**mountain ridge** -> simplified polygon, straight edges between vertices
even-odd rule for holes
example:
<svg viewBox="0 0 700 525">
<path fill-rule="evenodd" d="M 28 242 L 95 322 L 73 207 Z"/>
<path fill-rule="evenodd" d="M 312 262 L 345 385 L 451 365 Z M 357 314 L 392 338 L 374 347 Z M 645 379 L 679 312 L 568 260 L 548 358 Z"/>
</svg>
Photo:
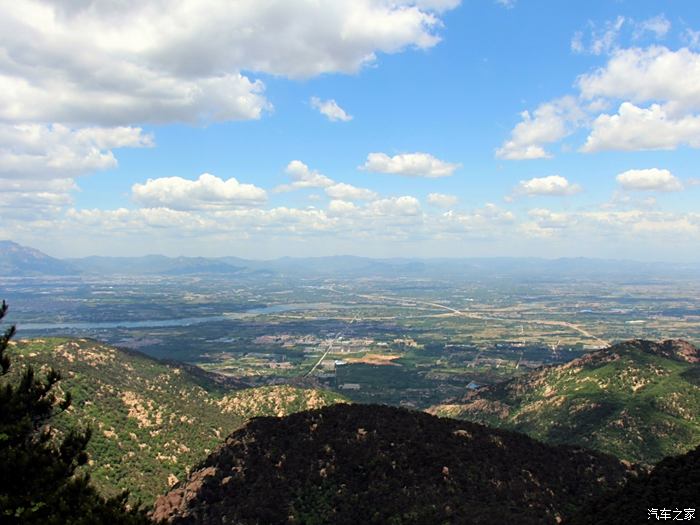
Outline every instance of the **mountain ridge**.
<svg viewBox="0 0 700 525">
<path fill-rule="evenodd" d="M 225 523 L 393 523 L 454 523 L 493 524 L 509 519 L 521 524 L 557 523 L 584 503 L 638 474 L 639 470 L 610 456 L 576 447 L 544 445 L 523 435 L 468 422 L 435 417 L 425 413 L 381 405 L 336 405 L 279 418 L 256 418 L 227 438 L 224 444 L 193 469 L 188 480 L 178 483 L 168 494 L 157 499 L 153 516 L 176 525 Z M 275 494 L 273 499 L 260 498 L 262 494 Z"/>
<path fill-rule="evenodd" d="M 642 340 L 631 340 L 592 352 L 562 365 L 543 367 L 522 376 L 467 392 L 462 399 L 429 408 L 430 413 L 470 420 L 522 432 L 550 443 L 572 443 L 611 453 L 626 460 L 654 463 L 667 456 L 683 453 L 700 444 L 700 354 L 697 348 L 684 340 L 669 340 L 658 343 Z"/>
<path fill-rule="evenodd" d="M 278 275 L 325 276 L 340 275 L 349 276 L 370 275 L 387 277 L 400 275 L 413 277 L 480 276 L 487 274 L 507 278 L 587 277 L 604 275 L 625 278 L 632 273 L 644 278 L 667 274 L 671 268 L 675 275 L 696 274 L 700 269 L 700 262 L 681 262 L 671 263 L 577 257 L 544 258 L 532 257 L 494 257 L 424 258 L 410 257 L 378 258 L 350 255 L 341 255 L 306 257 L 281 257 L 270 259 L 250 259 L 234 256 L 219 256 L 215 257 L 147 255 L 143 256 L 90 256 L 64 259 L 52 257 L 38 250 L 10 241 L 0 241 L 0 271 L 9 276 L 110 275 L 153 275 L 172 276 L 206 274 L 225 276 L 254 276 L 261 273 Z"/>
</svg>

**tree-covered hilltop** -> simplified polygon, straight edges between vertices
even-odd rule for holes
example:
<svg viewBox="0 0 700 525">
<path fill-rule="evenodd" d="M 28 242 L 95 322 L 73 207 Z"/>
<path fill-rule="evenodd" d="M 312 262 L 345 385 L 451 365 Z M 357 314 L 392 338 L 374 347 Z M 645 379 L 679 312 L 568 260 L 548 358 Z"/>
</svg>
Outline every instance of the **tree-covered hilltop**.
<svg viewBox="0 0 700 525">
<path fill-rule="evenodd" d="M 92 428 L 92 438 L 86 447 L 90 459 L 84 469 L 91 473 L 94 484 L 104 495 L 114 495 L 125 489 L 129 490 L 133 500 L 139 499 L 149 504 L 178 480 L 184 479 L 190 467 L 200 461 L 230 433 L 251 417 L 267 415 L 284 415 L 294 411 L 321 407 L 344 399 L 327 391 L 278 386 L 239 390 L 231 390 L 201 374 L 193 373 L 190 367 L 157 361 L 139 353 L 121 350 L 91 340 L 52 338 L 18 341 L 8 350 L 17 366 L 8 380 L 17 380 L 19 371 L 30 364 L 37 370 L 60 369 L 63 378 L 56 388 L 73 394 L 72 407 L 54 418 L 52 424 L 62 433 L 75 429 Z"/>
<path fill-rule="evenodd" d="M 191 476 L 157 501 L 154 516 L 178 524 L 327 524 L 477 524 L 516 523 L 520 525 L 556 523 L 588 501 L 621 484 L 638 473 L 611 456 L 570 446 L 548 446 L 523 435 L 462 421 L 438 418 L 425 413 L 387 406 L 338 404 L 279 418 L 256 418 L 227 438 L 225 443 L 192 471 Z"/>
<path fill-rule="evenodd" d="M 480 422 L 493 426 L 520 431 L 545 442 L 577 444 L 612 454 L 620 458 L 636 462 L 654 463 L 665 457 L 684 453 L 700 444 L 700 351 L 687 342 L 671 340 L 660 343 L 640 340 L 633 340 L 590 353 L 565 365 L 544 368 L 514 379 L 470 392 L 464 399 L 431 408 L 430 413 Z"/>
</svg>

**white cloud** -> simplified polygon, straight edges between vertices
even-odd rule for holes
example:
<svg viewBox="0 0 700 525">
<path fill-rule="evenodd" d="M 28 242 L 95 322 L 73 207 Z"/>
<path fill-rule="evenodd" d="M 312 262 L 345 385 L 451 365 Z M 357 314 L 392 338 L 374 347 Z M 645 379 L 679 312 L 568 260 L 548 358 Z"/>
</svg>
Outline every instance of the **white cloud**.
<svg viewBox="0 0 700 525">
<path fill-rule="evenodd" d="M 582 189 L 579 185 L 570 183 L 566 178 L 558 175 L 549 176 L 520 181 L 520 182 L 513 192 L 514 195 L 541 196 L 565 196 L 579 193 Z"/>
<path fill-rule="evenodd" d="M 57 217 L 64 208 L 72 203 L 71 193 L 77 189 L 74 180 L 69 178 L 42 180 L 23 178 L 0 178 L 0 215 L 5 220 L 11 218 L 29 220 L 35 220 L 40 217 L 51 218 Z"/>
<path fill-rule="evenodd" d="M 634 169 L 626 171 L 617 175 L 616 179 L 620 185 L 625 190 L 648 191 L 656 191 L 669 192 L 682 190 L 683 186 L 679 180 L 667 169 L 649 168 L 651 169 Z"/>
<path fill-rule="evenodd" d="M 438 12 L 442 12 L 453 9 L 457 7 L 461 4 L 461 0 L 414 0 L 413 4 L 421 8 L 432 10 Z"/>
<path fill-rule="evenodd" d="M 402 196 L 376 200 L 368 204 L 365 209 L 372 215 L 381 216 L 415 216 L 421 214 L 421 209 L 419 201 L 415 197 L 409 196 Z"/>
<path fill-rule="evenodd" d="M 641 38 L 646 33 L 651 33 L 655 38 L 660 39 L 665 37 L 671 28 L 672 23 L 662 14 L 639 22 L 635 24 L 635 29 L 634 33 L 635 38 Z"/>
<path fill-rule="evenodd" d="M 332 200 L 328 205 L 328 211 L 333 215 L 342 215 L 353 214 L 359 209 L 354 203 L 342 200 Z"/>
<path fill-rule="evenodd" d="M 288 184 L 279 185 L 273 190 L 276 192 L 285 192 L 310 188 L 324 188 L 326 195 L 333 199 L 345 201 L 366 200 L 375 200 L 378 196 L 375 192 L 368 189 L 358 187 L 345 183 L 337 182 L 315 170 L 311 170 L 307 165 L 298 160 L 293 160 L 288 165 L 285 170 L 288 175 L 292 178 L 293 182 Z"/>
<path fill-rule="evenodd" d="M 554 212 L 548 209 L 540 208 L 536 208 L 528 211 L 528 216 L 536 220 L 540 227 L 553 228 L 563 228 L 569 226 L 572 222 L 572 218 L 569 214 L 558 212 Z"/>
<path fill-rule="evenodd" d="M 671 22 L 662 14 L 644 20 L 638 21 L 630 17 L 618 16 L 614 19 L 605 21 L 601 23 L 588 22 L 586 30 L 576 31 L 571 42 L 571 48 L 574 53 L 586 53 L 594 55 L 608 54 L 620 48 L 620 40 L 625 36 L 631 36 L 631 40 L 639 40 L 649 35 L 658 40 L 664 38 L 671 28 Z"/>
<path fill-rule="evenodd" d="M 337 199 L 346 201 L 365 200 L 373 200 L 378 197 L 377 193 L 368 189 L 358 187 L 344 183 L 337 183 L 325 188 L 325 193 L 333 199 Z"/>
<path fill-rule="evenodd" d="M 251 184 L 240 184 L 234 177 L 225 181 L 213 175 L 206 173 L 201 175 L 194 181 L 178 177 L 169 177 L 154 179 L 150 179 L 144 184 L 133 184 L 132 193 L 135 200 L 146 207 L 154 208 L 161 207 L 175 210 L 220 209 L 244 205 L 251 206 L 262 204 L 267 198 L 266 191 Z"/>
<path fill-rule="evenodd" d="M 0 4 L 0 90 L 3 96 L 0 119 L 15 122 L 51 122 L 110 125 L 138 122 L 162 123 L 256 119 L 270 106 L 264 96 L 264 85 L 239 73 L 248 71 L 302 79 L 325 73 L 352 73 L 375 61 L 378 53 L 397 53 L 409 48 L 430 48 L 438 43 L 441 24 L 439 13 L 458 6 L 457 0 L 400 1 L 372 0 L 268 0 L 238 0 L 233 8 L 230 3 L 217 0 L 184 0 L 174 3 L 156 0 L 113 2 L 48 2 L 36 0 Z"/>
<path fill-rule="evenodd" d="M 97 171 L 117 167 L 117 161 L 112 150 L 124 147 L 148 147 L 153 145 L 152 137 L 143 133 L 141 129 L 133 127 L 101 128 L 94 127 L 74 129 L 58 124 L 51 125 L 35 124 L 0 124 L 0 215 L 5 218 L 21 216 L 28 220 L 44 217 L 57 217 L 64 208 L 72 203 L 72 193 L 78 189 L 73 178 Z"/>
<path fill-rule="evenodd" d="M 457 204 L 459 199 L 455 196 L 446 194 L 436 193 L 431 193 L 427 195 L 427 200 L 429 204 L 442 208 L 449 208 L 453 207 Z"/>
<path fill-rule="evenodd" d="M 636 48 L 622 49 L 615 52 L 606 65 L 592 73 L 580 76 L 577 83 L 583 97 L 589 99 L 600 97 L 628 100 L 637 103 L 652 101 L 667 101 L 666 110 L 673 113 L 700 107 L 700 54 L 693 52 L 686 48 L 672 51 L 662 46 L 652 46 L 646 49 Z"/>
<path fill-rule="evenodd" d="M 495 0 L 496 3 L 504 7 L 509 9 L 515 7 L 517 0 Z"/>
<path fill-rule="evenodd" d="M 696 31 L 689 28 L 686 28 L 681 37 L 686 44 L 692 49 L 700 49 L 700 31 Z"/>
<path fill-rule="evenodd" d="M 511 160 L 521 160 L 543 158 L 548 158 L 552 156 L 544 149 L 543 144 L 556 142 L 570 134 L 583 117 L 583 113 L 574 97 L 568 96 L 542 104 L 532 113 L 525 111 L 521 113 L 522 121 L 512 130 L 510 140 L 506 141 L 496 152 L 496 157 Z"/>
<path fill-rule="evenodd" d="M 294 181 L 290 184 L 285 184 L 277 186 L 274 190 L 276 192 L 285 192 L 308 188 L 326 188 L 335 184 L 333 180 L 323 175 L 316 171 L 312 171 L 306 164 L 298 160 L 293 160 L 287 166 L 285 171 Z"/>
<path fill-rule="evenodd" d="M 536 208 L 528 211 L 528 216 L 530 220 L 522 223 L 518 226 L 518 231 L 527 237 L 544 238 L 549 238 L 559 234 L 563 230 L 571 227 L 575 225 L 577 221 L 576 217 L 566 213 L 552 211 L 548 209 L 540 208 Z"/>
<path fill-rule="evenodd" d="M 589 152 L 609 150 L 632 151 L 675 148 L 684 145 L 696 148 L 700 146 L 700 115 L 692 112 L 700 108 L 700 55 L 686 48 L 673 51 L 661 46 L 651 46 L 647 48 L 616 49 L 603 67 L 579 77 L 576 84 L 580 91 L 580 98 L 565 97 L 541 104 L 534 113 L 522 112 L 523 120 L 512 130 L 511 137 L 496 153 L 497 157 L 509 159 L 551 158 L 544 145 L 559 141 L 581 127 L 590 128 L 590 133 L 580 151 Z M 602 113 L 594 117 L 598 112 L 607 110 L 613 102 L 621 100 L 617 114 Z M 636 26 L 651 28 L 658 20 L 650 20 L 646 25 L 635 22 Z"/>
<path fill-rule="evenodd" d="M 147 147 L 154 146 L 152 136 L 144 134 L 141 128 L 132 127 L 72 129 L 62 125 L 23 124 L 19 125 L 0 124 L 0 177 L 62 178 L 68 176 L 72 177 L 91 172 L 116 167 L 117 161 L 111 149 L 126 147 Z"/>
<path fill-rule="evenodd" d="M 591 132 L 587 139 L 581 151 L 590 152 L 610 150 L 637 151 L 641 150 L 672 149 L 685 144 L 695 148 L 700 147 L 700 115 L 688 115 L 676 117 L 671 116 L 664 107 L 658 104 L 653 104 L 648 108 L 640 108 L 629 102 L 623 102 L 616 115 L 603 114 L 597 117 L 593 123 Z"/>
<path fill-rule="evenodd" d="M 354 118 L 345 112 L 345 110 L 338 105 L 334 99 L 323 101 L 317 97 L 312 97 L 310 101 L 313 108 L 318 110 L 322 114 L 326 116 L 331 121 L 341 121 L 346 122 L 351 120 Z"/>
<path fill-rule="evenodd" d="M 450 176 L 462 165 L 455 163 L 451 163 L 443 161 L 427 153 L 413 153 L 399 154 L 391 157 L 383 153 L 375 153 L 369 154 L 365 163 L 357 169 L 377 173 L 396 174 L 406 176 L 433 178 Z"/>
<path fill-rule="evenodd" d="M 576 31 L 571 42 L 571 48 L 574 53 L 589 53 L 594 55 L 598 55 L 609 52 L 617 46 L 617 42 L 621 31 L 627 19 L 623 16 L 619 16 L 614 20 L 609 20 L 599 25 L 589 21 L 588 28 L 590 33 L 588 37 L 588 43 L 585 42 L 585 35 L 583 31 Z"/>
<path fill-rule="evenodd" d="M 513 226 L 515 219 L 514 213 L 487 202 L 482 208 L 478 208 L 465 212 L 446 211 L 432 220 L 433 224 L 430 225 L 431 231 L 444 234 L 449 234 L 450 238 L 459 239 L 464 235 L 473 238 L 491 239 L 504 234 Z"/>
</svg>

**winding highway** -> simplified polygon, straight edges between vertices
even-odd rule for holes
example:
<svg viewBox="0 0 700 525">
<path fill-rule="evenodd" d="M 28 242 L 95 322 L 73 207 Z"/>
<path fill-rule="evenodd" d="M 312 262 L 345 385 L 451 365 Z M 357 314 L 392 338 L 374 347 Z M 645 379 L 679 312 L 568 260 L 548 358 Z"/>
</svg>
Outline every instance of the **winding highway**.
<svg viewBox="0 0 700 525">
<path fill-rule="evenodd" d="M 446 310 L 456 315 L 472 319 L 516 322 L 526 324 L 536 324 L 561 327 L 573 330 L 588 338 L 592 339 L 602 346 L 610 346 L 610 342 L 598 337 L 579 325 L 565 321 L 560 321 L 537 319 L 516 319 L 462 311 L 440 303 L 425 301 L 370 294 L 356 294 L 360 297 L 371 300 L 379 300 L 395 302 L 405 306 L 413 306 L 424 305 L 439 309 Z M 335 292 L 342 293 L 342 292 L 332 289 Z"/>
</svg>

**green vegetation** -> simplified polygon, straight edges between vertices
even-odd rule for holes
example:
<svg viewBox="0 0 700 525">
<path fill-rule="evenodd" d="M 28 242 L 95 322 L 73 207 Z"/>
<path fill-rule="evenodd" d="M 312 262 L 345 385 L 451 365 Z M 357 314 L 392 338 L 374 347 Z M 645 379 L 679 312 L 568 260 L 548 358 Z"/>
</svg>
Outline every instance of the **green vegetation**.
<svg viewBox="0 0 700 525">
<path fill-rule="evenodd" d="M 60 374 L 50 368 L 42 378 L 37 378 L 32 367 L 24 367 L 19 373 L 20 379 L 16 382 L 7 380 L 12 363 L 6 351 L 15 330 L 13 326 L 0 335 L 0 521 L 5 524 L 50 525 L 97 525 L 101 524 L 128 525 L 144 525 L 151 523 L 144 512 L 135 507 L 129 510 L 125 507 L 126 493 L 105 500 L 90 483 L 89 475 L 76 475 L 76 470 L 87 461 L 86 446 L 90 438 L 90 431 L 70 431 L 61 436 L 55 435 L 50 424 L 54 415 L 71 409 L 71 395 L 65 393 L 60 400 L 56 395 Z M 0 321 L 5 315 L 7 307 L 4 301 L 0 307 Z"/>
<path fill-rule="evenodd" d="M 51 338 L 38 340 L 21 340 L 11 347 L 13 359 L 22 366 L 30 365 L 40 370 L 57 369 L 62 371 L 60 390 L 73 393 L 73 402 L 70 408 L 55 417 L 52 422 L 59 432 L 67 435 L 73 429 L 92 428 L 93 436 L 86 448 L 90 459 L 83 469 L 91 474 L 96 486 L 104 495 L 114 495 L 127 488 L 133 498 L 149 502 L 187 474 L 189 468 L 208 454 L 230 433 L 242 425 L 248 418 L 263 415 L 284 415 L 293 411 L 319 407 L 342 400 L 340 396 L 328 392 L 283 386 L 231 391 L 201 372 L 196 374 L 188 367 L 158 361 L 136 352 L 126 352 L 94 341 Z"/>
<path fill-rule="evenodd" d="M 506 382 L 479 389 L 458 402 L 435 406 L 429 411 L 439 415 L 461 418 L 519 431 L 550 443 L 572 443 L 607 452 L 630 461 L 654 463 L 666 456 L 684 453 L 700 444 L 700 386 L 697 379 L 700 368 L 698 350 L 688 343 L 674 340 L 659 344 L 643 341 L 630 341 L 593 353 L 564 365 L 545 368 Z"/>
</svg>

